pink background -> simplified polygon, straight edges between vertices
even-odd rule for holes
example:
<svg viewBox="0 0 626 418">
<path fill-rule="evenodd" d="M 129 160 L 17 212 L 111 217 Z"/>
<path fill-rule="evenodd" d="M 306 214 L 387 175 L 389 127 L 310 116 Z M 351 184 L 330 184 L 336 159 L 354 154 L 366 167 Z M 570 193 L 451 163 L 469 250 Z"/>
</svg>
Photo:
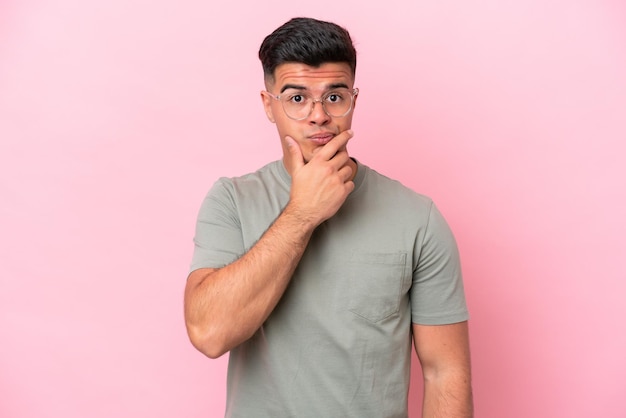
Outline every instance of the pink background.
<svg viewBox="0 0 626 418">
<path fill-rule="evenodd" d="M 350 29 L 360 55 L 356 83 L 360 91 L 350 151 L 361 161 L 435 199 L 456 233 L 463 259 L 471 321 L 476 417 L 623 417 L 626 368 L 626 276 L 623 264 L 626 253 L 626 7 L 622 1 L 597 0 L 455 1 L 385 1 L 383 9 L 361 1 L 319 1 L 296 7 L 291 1 L 231 2 L 112 0 L 107 2 L 0 0 L 0 395 L 0 416 L 14 418 L 81 417 L 221 417 L 224 410 L 226 357 L 212 361 L 193 350 L 183 327 L 182 294 L 191 254 L 195 218 L 203 196 L 218 176 L 243 174 L 281 156 L 274 126 L 265 120 L 258 92 L 264 87 L 256 53 L 263 37 L 292 16 L 305 15 L 336 21 Z M 410 407 L 416 413 L 420 403 L 419 367 L 415 363 Z"/>
</svg>

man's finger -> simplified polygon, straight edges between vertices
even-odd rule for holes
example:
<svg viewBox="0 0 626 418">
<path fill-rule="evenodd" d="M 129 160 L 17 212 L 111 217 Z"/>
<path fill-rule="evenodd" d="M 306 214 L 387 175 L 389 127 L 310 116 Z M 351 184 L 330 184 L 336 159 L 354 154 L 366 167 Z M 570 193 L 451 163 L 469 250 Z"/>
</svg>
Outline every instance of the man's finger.
<svg viewBox="0 0 626 418">
<path fill-rule="evenodd" d="M 353 136 L 353 130 L 348 130 L 342 132 L 336 136 L 323 147 L 316 155 L 316 157 L 325 159 L 330 160 L 341 148 L 345 147 L 347 143 Z"/>
<path fill-rule="evenodd" d="M 346 182 L 352 179 L 353 170 L 352 169 L 349 165 L 345 165 L 338 170 L 338 174 L 343 178 L 344 182 Z"/>
<path fill-rule="evenodd" d="M 299 145 L 294 139 L 289 136 L 285 136 L 285 140 L 287 144 L 289 159 L 289 164 L 294 171 L 300 168 L 305 164 L 303 156 Z"/>
</svg>

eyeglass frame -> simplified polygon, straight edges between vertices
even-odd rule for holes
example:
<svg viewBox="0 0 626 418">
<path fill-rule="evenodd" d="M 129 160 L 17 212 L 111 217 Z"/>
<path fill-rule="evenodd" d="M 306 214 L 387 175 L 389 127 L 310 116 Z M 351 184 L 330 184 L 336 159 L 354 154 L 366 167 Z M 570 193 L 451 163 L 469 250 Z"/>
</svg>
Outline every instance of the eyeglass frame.
<svg viewBox="0 0 626 418">
<path fill-rule="evenodd" d="M 321 103 L 323 111 L 327 116 L 337 118 L 341 118 L 347 116 L 353 109 L 354 103 L 354 99 L 359 93 L 359 88 L 353 88 L 352 90 L 348 89 L 350 96 L 350 106 L 346 112 L 342 115 L 338 116 L 331 115 L 327 110 L 324 103 L 323 99 L 332 94 L 337 90 L 335 89 L 330 91 L 326 93 L 319 98 L 312 98 L 312 103 L 309 111 L 307 115 L 301 118 L 295 118 L 289 115 L 285 109 L 284 102 L 280 99 L 284 94 L 279 95 L 275 95 L 267 91 L 263 91 L 263 93 L 267 93 L 271 97 L 281 102 L 281 106 L 286 116 L 291 119 L 297 121 L 301 121 L 307 119 L 313 112 L 316 103 Z"/>
</svg>

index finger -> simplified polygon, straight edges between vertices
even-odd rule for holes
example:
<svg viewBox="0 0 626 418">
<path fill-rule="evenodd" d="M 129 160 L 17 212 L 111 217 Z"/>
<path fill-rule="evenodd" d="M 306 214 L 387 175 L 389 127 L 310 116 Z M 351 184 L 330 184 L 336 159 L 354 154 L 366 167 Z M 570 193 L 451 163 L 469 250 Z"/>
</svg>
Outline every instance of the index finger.
<svg viewBox="0 0 626 418">
<path fill-rule="evenodd" d="M 315 155 L 315 157 L 322 158 L 326 160 L 330 160 L 340 149 L 346 145 L 348 141 L 352 138 L 354 134 L 352 130 L 347 130 L 340 133 L 336 136 L 330 141 L 321 148 Z"/>
</svg>

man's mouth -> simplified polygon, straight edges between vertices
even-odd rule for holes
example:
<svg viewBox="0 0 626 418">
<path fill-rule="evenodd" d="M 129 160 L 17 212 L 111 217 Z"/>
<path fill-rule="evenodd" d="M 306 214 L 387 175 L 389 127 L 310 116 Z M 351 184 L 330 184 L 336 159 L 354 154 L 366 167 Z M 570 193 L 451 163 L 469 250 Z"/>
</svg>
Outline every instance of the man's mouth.
<svg viewBox="0 0 626 418">
<path fill-rule="evenodd" d="M 315 143 L 320 145 L 324 145 L 334 138 L 335 135 L 331 133 L 321 133 L 309 136 L 309 140 L 310 140 Z"/>
</svg>

